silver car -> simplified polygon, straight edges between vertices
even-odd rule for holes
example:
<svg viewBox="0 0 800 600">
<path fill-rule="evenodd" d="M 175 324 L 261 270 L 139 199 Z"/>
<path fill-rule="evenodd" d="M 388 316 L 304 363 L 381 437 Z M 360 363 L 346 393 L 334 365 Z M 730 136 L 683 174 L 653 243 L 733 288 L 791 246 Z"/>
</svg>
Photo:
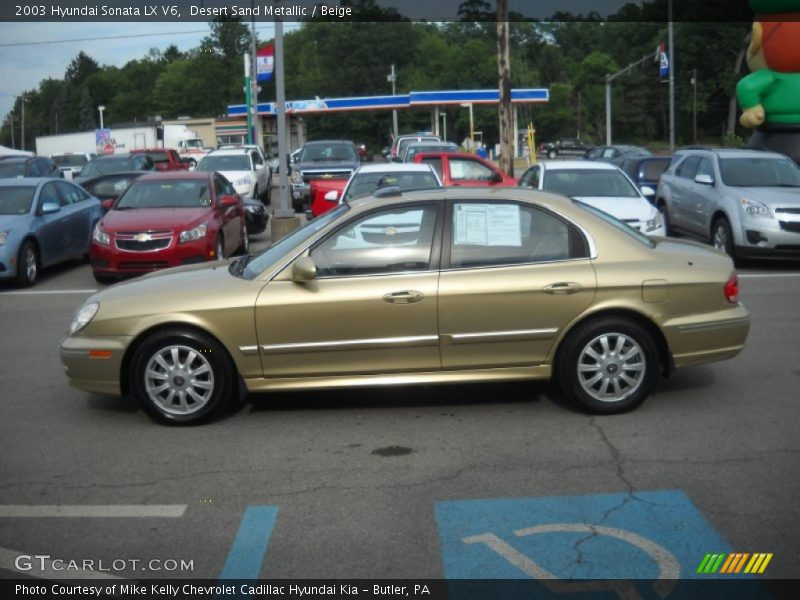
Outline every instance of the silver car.
<svg viewBox="0 0 800 600">
<path fill-rule="evenodd" d="M 656 205 L 662 213 L 670 230 L 694 236 L 706 241 L 733 257 L 800 259 L 800 168 L 789 158 L 780 154 L 754 150 L 728 149 L 692 149 L 677 152 L 672 164 L 662 176 L 656 193 Z"/>
</svg>

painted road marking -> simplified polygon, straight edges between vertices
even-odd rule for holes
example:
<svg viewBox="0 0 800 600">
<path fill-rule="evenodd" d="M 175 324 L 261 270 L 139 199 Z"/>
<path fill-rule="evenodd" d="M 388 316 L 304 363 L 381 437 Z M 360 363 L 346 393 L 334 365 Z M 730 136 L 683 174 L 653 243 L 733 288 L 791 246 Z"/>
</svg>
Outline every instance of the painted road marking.
<svg viewBox="0 0 800 600">
<path fill-rule="evenodd" d="M 129 518 L 156 517 L 161 518 L 178 518 L 183 516 L 188 505 L 49 505 L 0 505 L 0 518 L 50 518 L 73 517 L 102 518 L 108 517 Z"/>
<path fill-rule="evenodd" d="M 258 579 L 262 568 L 264 558 L 272 531 L 278 514 L 278 506 L 248 506 L 243 516 L 238 532 L 219 578 L 224 579 Z"/>
<path fill-rule="evenodd" d="M 49 295 L 72 294 L 91 294 L 97 292 L 97 289 L 77 289 L 73 290 L 39 290 L 17 291 L 8 291 L 0 292 L 0 296 L 5 295 Z"/>
<path fill-rule="evenodd" d="M 23 552 L 0 547 L 0 570 L 6 570 L 30 576 L 41 578 L 62 580 L 75 579 L 112 579 L 117 580 L 125 578 L 113 575 L 104 571 L 95 571 L 87 569 L 69 569 L 63 568 L 58 570 L 53 568 L 50 561 L 46 562 L 47 566 L 43 569 L 38 561 L 31 561 L 31 568 L 25 570 L 17 568 L 17 559 L 21 556 L 31 556 Z"/>
<path fill-rule="evenodd" d="M 680 490 L 579 496 L 437 502 L 435 512 L 441 541 L 445 576 L 450 579 L 539 579 L 544 587 L 551 587 L 555 580 L 646 580 L 653 583 L 649 590 L 661 596 L 680 579 L 705 577 L 696 573 L 697 565 L 708 552 L 730 552 L 728 545 Z M 635 597 L 629 585 L 621 585 L 611 589 L 621 598 Z"/>
</svg>

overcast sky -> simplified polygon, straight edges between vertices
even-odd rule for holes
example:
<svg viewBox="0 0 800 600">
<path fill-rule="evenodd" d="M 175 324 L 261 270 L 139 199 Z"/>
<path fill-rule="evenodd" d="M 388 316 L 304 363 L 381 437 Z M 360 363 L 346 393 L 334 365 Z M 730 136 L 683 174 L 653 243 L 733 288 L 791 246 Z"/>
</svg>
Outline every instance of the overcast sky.
<svg viewBox="0 0 800 600">
<path fill-rule="evenodd" d="M 40 81 L 47 78 L 63 78 L 66 69 L 72 59 L 82 50 L 102 65 L 122 66 L 130 60 L 142 58 L 153 46 L 162 50 L 172 43 L 183 51 L 196 47 L 209 32 L 207 23 L 198 22 L 136 23 L 16 23 L 0 22 L 0 119 L 4 118 L 13 106 L 14 97 L 26 90 L 37 89 Z M 259 39 L 271 39 L 274 35 L 274 23 L 263 22 L 256 25 Z M 62 41 L 113 36 L 117 39 L 70 42 Z M 298 24 L 286 23 L 284 27 L 286 32 L 296 28 Z M 60 42 L 43 44 L 32 43 L 45 41 Z"/>
</svg>

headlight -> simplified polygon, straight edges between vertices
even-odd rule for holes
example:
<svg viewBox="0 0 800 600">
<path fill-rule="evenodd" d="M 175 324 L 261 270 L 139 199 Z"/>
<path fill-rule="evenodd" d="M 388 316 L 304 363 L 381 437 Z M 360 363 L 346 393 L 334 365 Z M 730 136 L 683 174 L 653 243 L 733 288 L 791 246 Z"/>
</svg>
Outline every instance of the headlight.
<svg viewBox="0 0 800 600">
<path fill-rule="evenodd" d="M 73 317 L 70 327 L 70 333 L 72 334 L 82 329 L 89 324 L 96 314 L 99 308 L 99 303 L 93 302 L 78 309 Z"/>
<path fill-rule="evenodd" d="M 774 218 L 769 208 L 760 202 L 746 198 L 741 198 L 741 204 L 744 211 L 748 216 L 759 218 Z"/>
<path fill-rule="evenodd" d="M 92 235 L 93 240 L 102 245 L 110 245 L 110 238 L 109 234 L 102 229 L 99 222 L 95 226 Z"/>
<path fill-rule="evenodd" d="M 3 231 L 1 232 L 0 233 L 0 246 L 2 246 L 6 244 L 8 236 L 8 231 Z"/>
<path fill-rule="evenodd" d="M 663 227 L 663 219 L 661 213 L 657 211 L 656 215 L 645 223 L 645 231 L 650 232 L 656 230 Z"/>
<path fill-rule="evenodd" d="M 181 243 L 193 241 L 203 238 L 206 234 L 207 229 L 205 223 L 194 228 L 180 233 L 179 242 Z"/>
</svg>

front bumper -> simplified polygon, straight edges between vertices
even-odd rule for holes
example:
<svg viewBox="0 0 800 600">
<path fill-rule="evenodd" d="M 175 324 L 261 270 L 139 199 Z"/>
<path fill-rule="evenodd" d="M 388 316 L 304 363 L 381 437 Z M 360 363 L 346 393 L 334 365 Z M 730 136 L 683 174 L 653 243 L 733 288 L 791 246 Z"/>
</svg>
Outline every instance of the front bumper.
<svg viewBox="0 0 800 600">
<path fill-rule="evenodd" d="M 71 386 L 85 391 L 105 394 L 122 395 L 120 376 L 124 354 L 133 337 L 115 337 L 87 338 L 79 335 L 69 335 L 61 339 L 59 347 L 61 361 Z"/>
<path fill-rule="evenodd" d="M 107 246 L 99 244 L 93 241 L 90 250 L 90 259 L 92 268 L 94 272 L 101 275 L 120 276 L 141 274 L 167 268 L 199 263 L 216 259 L 214 241 L 207 238 L 190 242 L 179 243 L 177 233 L 166 248 L 152 251 L 133 251 L 121 250 L 115 246 L 115 240 L 111 239 L 111 245 Z"/>
<path fill-rule="evenodd" d="M 800 215 L 785 215 L 778 219 L 766 219 L 746 218 L 742 220 L 739 236 L 735 236 L 736 240 L 736 252 L 738 256 L 757 258 L 786 259 L 792 260 L 800 259 Z"/>
</svg>

